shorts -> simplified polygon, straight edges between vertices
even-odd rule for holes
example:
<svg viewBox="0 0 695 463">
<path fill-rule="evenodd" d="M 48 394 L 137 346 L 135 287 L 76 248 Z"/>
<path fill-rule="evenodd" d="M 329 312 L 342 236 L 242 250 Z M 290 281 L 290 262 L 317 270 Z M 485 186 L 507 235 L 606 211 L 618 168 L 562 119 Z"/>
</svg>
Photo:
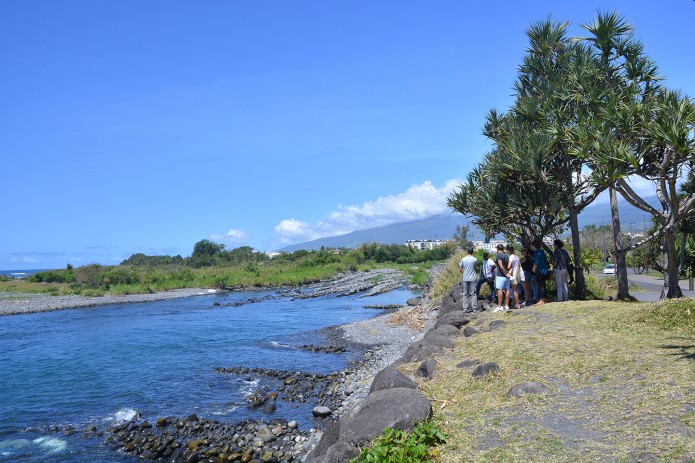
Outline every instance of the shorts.
<svg viewBox="0 0 695 463">
<path fill-rule="evenodd" d="M 497 290 L 502 290 L 509 289 L 510 287 L 510 279 L 506 277 L 500 276 L 496 276 L 495 279 L 495 286 Z"/>
</svg>

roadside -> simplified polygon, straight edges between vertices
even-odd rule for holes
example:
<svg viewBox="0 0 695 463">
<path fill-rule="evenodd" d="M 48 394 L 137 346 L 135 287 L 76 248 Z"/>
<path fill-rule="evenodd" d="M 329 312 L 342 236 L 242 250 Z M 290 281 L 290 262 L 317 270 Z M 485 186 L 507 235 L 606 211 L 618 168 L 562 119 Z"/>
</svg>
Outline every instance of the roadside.
<svg viewBox="0 0 695 463">
<path fill-rule="evenodd" d="M 636 291 L 631 293 L 631 295 L 641 302 L 651 302 L 658 301 L 663 287 L 663 276 L 658 276 L 630 274 L 628 276 L 629 282 L 639 287 L 643 291 Z M 683 279 L 679 281 L 679 285 L 685 297 L 695 297 L 695 290 L 689 290 L 689 279 Z"/>
</svg>

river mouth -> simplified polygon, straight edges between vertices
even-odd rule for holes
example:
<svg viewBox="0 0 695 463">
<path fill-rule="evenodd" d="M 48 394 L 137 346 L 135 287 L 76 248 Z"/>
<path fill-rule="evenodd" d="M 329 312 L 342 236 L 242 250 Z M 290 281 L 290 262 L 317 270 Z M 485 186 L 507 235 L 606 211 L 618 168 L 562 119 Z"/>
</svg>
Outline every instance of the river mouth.
<svg viewBox="0 0 695 463">
<path fill-rule="evenodd" d="M 342 370 L 361 357 L 363 350 L 348 345 L 346 351 L 320 351 L 334 342 L 323 334 L 326 327 L 359 321 L 385 312 L 364 306 L 378 304 L 401 304 L 416 293 L 403 289 L 397 289 L 374 297 L 363 298 L 356 294 L 339 297 L 333 295 L 297 300 L 272 291 L 221 293 L 181 299 L 59 311 L 4 317 L 0 330 L 0 357 L 12 375 L 0 382 L 0 457 L 34 463 L 59 454 L 57 461 L 135 461 L 104 446 L 104 437 L 84 431 L 95 426 L 99 433 L 137 413 L 140 419 L 154 422 L 161 417 L 186 417 L 193 415 L 231 425 L 244 420 L 270 420 L 278 417 L 297 422 L 300 429 L 308 429 L 319 424 L 312 414 L 313 402 L 276 400 L 276 409 L 269 413 L 249 407 L 247 396 L 260 389 L 277 389 L 278 379 L 255 375 L 220 374 L 215 368 L 241 367 L 326 374 Z M 235 304 L 241 300 L 268 298 L 252 304 Z M 318 350 L 307 349 L 303 346 L 315 346 Z"/>
</svg>

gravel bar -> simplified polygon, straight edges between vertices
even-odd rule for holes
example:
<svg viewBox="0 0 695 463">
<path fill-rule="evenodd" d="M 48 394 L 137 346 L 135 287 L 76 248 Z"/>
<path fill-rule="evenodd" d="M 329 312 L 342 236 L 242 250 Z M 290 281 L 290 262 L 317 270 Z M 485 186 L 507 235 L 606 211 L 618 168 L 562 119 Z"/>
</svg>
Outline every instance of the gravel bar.
<svg viewBox="0 0 695 463">
<path fill-rule="evenodd" d="M 146 302 L 212 294 L 218 291 L 211 289 L 189 288 L 146 294 L 136 294 L 120 296 L 112 296 L 108 295 L 97 297 L 88 297 L 76 295 L 64 296 L 48 296 L 41 294 L 0 293 L 0 315 L 9 315 L 51 311 L 111 304 Z"/>
</svg>

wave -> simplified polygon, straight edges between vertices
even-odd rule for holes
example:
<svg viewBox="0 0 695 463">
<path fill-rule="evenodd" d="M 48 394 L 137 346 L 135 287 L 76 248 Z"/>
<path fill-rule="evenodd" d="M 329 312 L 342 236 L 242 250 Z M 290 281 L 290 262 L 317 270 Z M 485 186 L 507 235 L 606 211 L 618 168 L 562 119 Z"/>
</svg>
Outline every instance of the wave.
<svg viewBox="0 0 695 463">
<path fill-rule="evenodd" d="M 41 448 L 48 451 L 48 454 L 52 454 L 59 453 L 65 450 L 67 446 L 67 442 L 63 440 L 53 437 L 42 437 L 33 440 L 32 442 L 37 445 Z"/>
<path fill-rule="evenodd" d="M 47 454 L 50 455 L 62 452 L 67 448 L 67 441 L 53 437 L 41 437 L 33 440 L 25 439 L 9 439 L 11 440 L 0 441 L 0 456 L 9 457 L 7 456 L 13 455 L 16 457 L 24 452 L 28 455 L 30 455 L 35 452 L 35 446 Z"/>
<path fill-rule="evenodd" d="M 124 408 L 111 415 L 107 416 L 107 421 L 118 423 L 130 421 L 135 418 L 140 417 L 140 412 L 130 408 Z"/>
</svg>

